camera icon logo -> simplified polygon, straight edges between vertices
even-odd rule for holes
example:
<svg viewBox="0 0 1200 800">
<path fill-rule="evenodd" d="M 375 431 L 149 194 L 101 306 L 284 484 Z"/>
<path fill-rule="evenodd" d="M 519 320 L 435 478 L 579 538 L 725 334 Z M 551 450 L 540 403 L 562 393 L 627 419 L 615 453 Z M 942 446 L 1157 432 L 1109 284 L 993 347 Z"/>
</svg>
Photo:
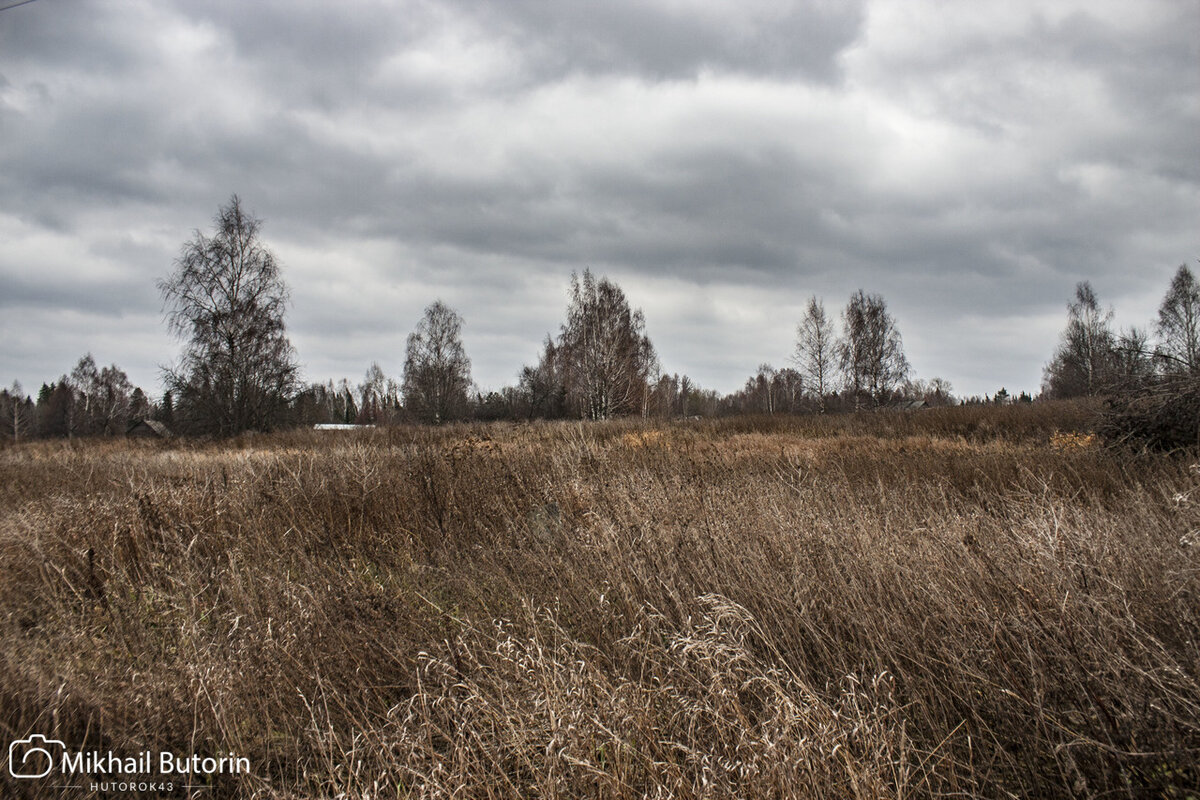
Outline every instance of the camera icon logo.
<svg viewBox="0 0 1200 800">
<path fill-rule="evenodd" d="M 16 779 L 33 779 L 45 777 L 52 771 L 57 756 L 66 750 L 65 743 L 59 740 L 49 739 L 39 734 L 32 734 L 28 738 L 12 741 L 9 750 L 9 772 Z"/>
</svg>

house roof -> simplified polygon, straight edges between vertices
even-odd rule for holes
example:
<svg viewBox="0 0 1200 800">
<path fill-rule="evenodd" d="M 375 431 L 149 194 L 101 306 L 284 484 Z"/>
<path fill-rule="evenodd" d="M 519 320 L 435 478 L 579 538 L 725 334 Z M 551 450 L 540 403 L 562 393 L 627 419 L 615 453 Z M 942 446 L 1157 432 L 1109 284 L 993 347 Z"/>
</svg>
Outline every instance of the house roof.
<svg viewBox="0 0 1200 800">
<path fill-rule="evenodd" d="M 127 435 L 144 426 L 158 436 L 164 438 L 172 436 L 171 432 L 164 423 L 156 420 L 146 419 L 135 421 L 127 430 Z"/>
</svg>

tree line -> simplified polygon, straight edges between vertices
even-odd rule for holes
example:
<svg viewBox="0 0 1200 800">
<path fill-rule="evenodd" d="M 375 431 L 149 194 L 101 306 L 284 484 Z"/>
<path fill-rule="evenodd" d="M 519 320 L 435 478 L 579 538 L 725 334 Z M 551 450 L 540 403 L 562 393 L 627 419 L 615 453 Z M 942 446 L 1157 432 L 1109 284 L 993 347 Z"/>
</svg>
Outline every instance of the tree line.
<svg viewBox="0 0 1200 800">
<path fill-rule="evenodd" d="M 1115 330 L 1113 324 L 1114 310 L 1103 307 L 1090 283 L 1085 281 L 1077 285 L 1074 300 L 1067 305 L 1068 320 L 1055 353 L 1045 369 L 1042 390 L 1045 396 L 1060 398 L 1103 395 L 1135 391 L 1148 385 L 1200 376 L 1200 288 L 1192 271 L 1185 264 L 1179 266 L 1159 307 L 1156 318 L 1150 326 Z"/>
<path fill-rule="evenodd" d="M 261 240 L 261 221 L 246 211 L 236 194 L 218 212 L 212 234 L 197 231 L 182 247 L 171 274 L 158 283 L 170 332 L 184 343 L 179 360 L 163 370 L 164 394 L 154 402 L 115 365 L 99 368 L 89 353 L 57 381 L 43 385 L 34 400 L 16 384 L 0 393 L 0 424 L 8 439 L 123 434 L 132 423 L 151 418 L 180 433 L 221 436 L 321 423 L 386 424 L 417 422 L 436 424 L 457 420 L 602 419 L 619 416 L 685 417 L 751 413 L 825 413 L 879 408 L 899 404 L 947 405 L 958 402 L 945 379 L 914 380 L 897 323 L 881 296 L 857 290 L 839 313 L 828 313 L 821 297 L 810 297 L 798 326 L 790 365 L 779 369 L 763 363 L 741 389 L 724 396 L 698 386 L 686 375 L 663 373 L 640 309 L 633 309 L 619 285 L 588 270 L 571 276 L 566 316 L 557 335 L 547 334 L 537 363 L 522 368 L 515 385 L 484 393 L 475 389 L 462 337 L 463 317 L 439 300 L 430 304 L 407 340 L 402 376 L 396 381 L 374 362 L 360 383 L 303 383 L 284 320 L 290 297 L 276 258 Z M 1079 284 L 1058 349 L 1045 369 L 1042 395 L 1049 397 L 1091 396 L 1164 375 L 1195 374 L 1200 365 L 1200 292 L 1189 269 L 1181 266 L 1160 309 L 1153 342 L 1144 328 L 1113 332 L 1111 309 L 1103 311 L 1089 283 Z M 967 399 L 976 402 L 1010 402 L 1003 388 L 992 397 Z"/>
<path fill-rule="evenodd" d="M 90 353 L 80 359 L 70 373 L 62 375 L 58 380 L 42 385 L 34 399 L 26 395 L 18 382 L 0 392 L 0 413 L 3 419 L 0 429 L 11 442 L 32 438 L 61 438 L 77 436 L 103 436 L 124 435 L 131 420 L 151 417 L 156 409 L 142 389 L 133 386 L 125 372 L 115 365 L 99 368 Z"/>
</svg>

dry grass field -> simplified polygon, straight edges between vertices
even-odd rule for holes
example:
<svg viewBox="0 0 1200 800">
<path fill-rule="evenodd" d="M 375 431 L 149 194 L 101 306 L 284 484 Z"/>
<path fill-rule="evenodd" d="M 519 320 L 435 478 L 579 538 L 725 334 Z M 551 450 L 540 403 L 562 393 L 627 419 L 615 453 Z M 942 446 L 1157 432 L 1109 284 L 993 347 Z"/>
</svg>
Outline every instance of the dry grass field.
<svg viewBox="0 0 1200 800">
<path fill-rule="evenodd" d="M 1195 458 L 1112 452 L 1090 434 L 1092 411 L 1075 406 L 1040 405 L 820 418 L 389 429 L 350 434 L 291 433 L 218 443 L 109 442 L 37 443 L 0 450 L 0 722 L 6 741 L 35 732 L 99 750 L 235 753 L 251 760 L 250 775 L 214 777 L 197 798 L 585 798 L 1196 797 L 1200 779 L 1200 472 Z M 2 796 L 48 796 L 53 790 L 3 776 Z"/>
</svg>

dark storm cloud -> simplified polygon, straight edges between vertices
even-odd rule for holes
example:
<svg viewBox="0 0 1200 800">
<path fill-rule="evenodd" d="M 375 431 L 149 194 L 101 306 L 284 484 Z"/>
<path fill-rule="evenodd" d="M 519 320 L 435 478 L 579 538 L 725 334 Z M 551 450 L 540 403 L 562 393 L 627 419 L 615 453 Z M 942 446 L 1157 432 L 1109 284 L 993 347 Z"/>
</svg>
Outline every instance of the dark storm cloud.
<svg viewBox="0 0 1200 800">
<path fill-rule="evenodd" d="M 85 276 L 74 277 L 69 281 L 49 283 L 35 275 L 22 276 L 2 275 L 0 279 L 0 310 L 25 309 L 95 309 L 98 314 L 117 316 L 131 295 L 141 301 L 153 296 L 153 290 L 146 287 L 142 281 L 123 277 L 103 276 L 95 280 L 90 280 Z"/>
<path fill-rule="evenodd" d="M 312 378 L 359 377 L 373 359 L 398 373 L 405 335 L 437 296 L 463 312 L 476 378 L 487 387 L 510 381 L 562 318 L 569 273 L 588 267 L 620 278 L 634 304 L 643 306 L 667 368 L 731 390 L 761 361 L 784 362 L 806 296 L 821 294 L 834 314 L 856 288 L 883 293 L 898 316 L 913 363 L 922 375 L 943 374 L 965 391 L 1035 389 L 1076 281 L 1089 279 L 1125 324 L 1146 324 L 1174 266 L 1200 255 L 1195 219 L 1200 218 L 1200 75 L 1195 4 L 831 2 L 470 2 L 184 2 L 153 4 L 43 0 L 0 14 L 0 328 L 6 346 L 0 370 L 31 384 L 30 364 L 73 362 L 94 339 L 127 345 L 132 377 L 151 386 L 176 346 L 163 331 L 154 281 L 167 273 L 182 244 L 235 192 L 264 220 L 264 237 L 282 259 L 295 301 L 288 323 Z"/>
<path fill-rule="evenodd" d="M 777 161 L 750 153 L 719 151 L 705 154 L 673 155 L 646 161 L 638 172 L 614 173 L 603 168 L 569 167 L 569 175 L 561 165 L 546 166 L 531 163 L 483 180 L 464 180 L 432 174 L 414 175 L 393 188 L 411 202 L 401 202 L 407 213 L 383 224 L 402 230 L 409 241 L 450 242 L 458 249 L 479 254 L 499 252 L 539 262 L 561 265 L 593 261 L 637 265 L 649 273 L 689 274 L 747 268 L 773 273 L 795 263 L 792 247 L 780 231 L 810 229 L 809 221 L 799 215 L 787 181 L 797 175 L 784 158 Z"/>
</svg>

